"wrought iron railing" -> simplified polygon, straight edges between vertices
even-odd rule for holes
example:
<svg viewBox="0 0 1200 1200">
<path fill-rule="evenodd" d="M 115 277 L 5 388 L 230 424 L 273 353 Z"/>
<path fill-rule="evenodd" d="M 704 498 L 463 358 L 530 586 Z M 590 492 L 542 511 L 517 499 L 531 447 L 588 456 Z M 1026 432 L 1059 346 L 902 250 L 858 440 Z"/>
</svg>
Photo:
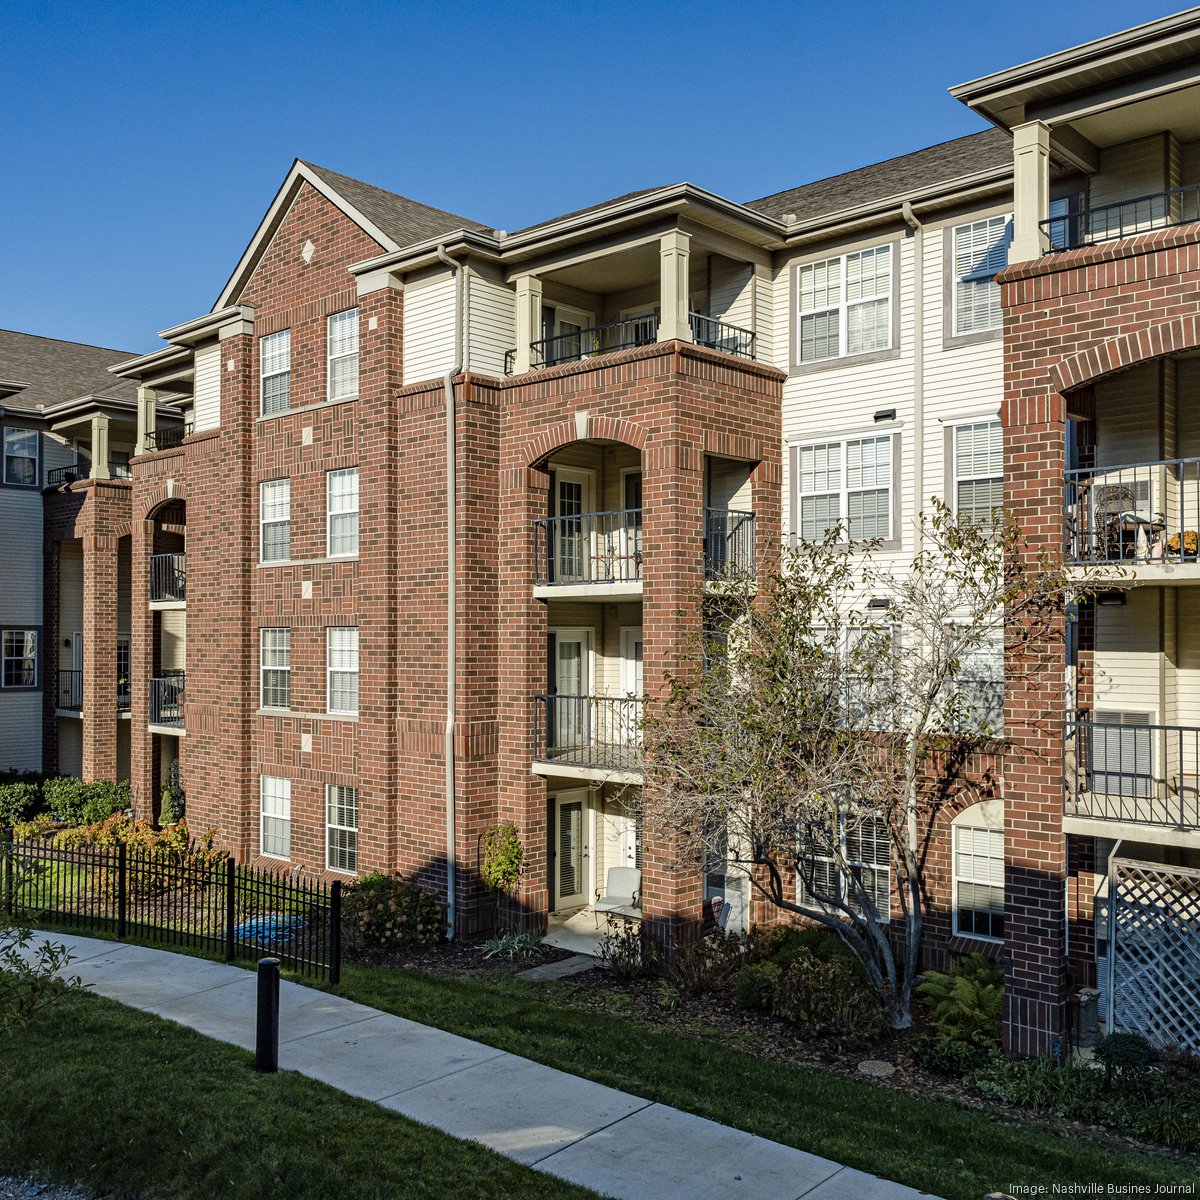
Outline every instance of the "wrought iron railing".
<svg viewBox="0 0 1200 1200">
<path fill-rule="evenodd" d="M 1066 549 L 1069 562 L 1080 564 L 1135 562 L 1150 563 L 1196 563 L 1200 543 L 1200 457 L 1070 471 L 1066 478 Z"/>
<path fill-rule="evenodd" d="M 755 358 L 756 336 L 754 332 L 696 313 L 689 313 L 689 319 L 694 341 L 698 344 L 752 360 Z"/>
<path fill-rule="evenodd" d="M 639 770 L 641 763 L 641 727 L 643 708 L 642 698 L 634 696 L 614 697 L 549 694 L 534 696 L 534 756 L 537 761 L 601 770 Z"/>
<path fill-rule="evenodd" d="M 1065 751 L 1065 812 L 1069 816 L 1187 829 L 1200 829 L 1200 728 L 1160 725 L 1099 722 L 1081 719 L 1066 722 Z"/>
<path fill-rule="evenodd" d="M 181 425 L 164 426 L 146 432 L 145 441 L 147 452 L 158 451 L 174 448 L 179 446 L 185 438 L 193 432 L 193 423 L 186 422 Z"/>
<path fill-rule="evenodd" d="M 183 728 L 185 713 L 185 673 L 179 672 L 151 678 L 149 682 L 149 723 L 161 726 Z"/>
<path fill-rule="evenodd" d="M 643 550 L 642 512 L 641 508 L 535 519 L 536 585 L 562 585 L 596 583 L 607 584 L 638 581 L 642 578 Z"/>
<path fill-rule="evenodd" d="M 1064 214 L 1050 217 L 1039 222 L 1048 237 L 1050 251 L 1060 251 L 1117 239 L 1157 229 L 1200 221 L 1200 185 L 1191 185 L 1088 208 L 1075 207 Z"/>
<path fill-rule="evenodd" d="M 54 487 L 90 477 L 91 473 L 91 464 L 78 460 L 68 466 L 54 468 L 47 472 L 47 487 Z M 110 459 L 108 464 L 109 478 L 121 480 L 131 480 L 131 469 L 128 462 L 123 460 Z"/>
<path fill-rule="evenodd" d="M 81 670 L 66 669 L 58 671 L 58 687 L 56 707 L 62 710 L 71 711 L 81 711 L 83 700 L 83 674 Z"/>
<path fill-rule="evenodd" d="M 149 601 L 154 602 L 186 602 L 186 553 L 178 553 L 163 553 L 150 556 L 149 563 Z"/>
<path fill-rule="evenodd" d="M 752 576 L 755 571 L 756 537 L 755 515 L 751 512 L 707 508 L 706 513 L 705 550 L 705 580 L 714 581 L 734 577 Z"/>
<path fill-rule="evenodd" d="M 126 712 L 131 710 L 131 691 L 129 678 L 126 676 L 119 676 L 117 681 L 116 698 L 116 706 L 118 712 Z"/>
</svg>

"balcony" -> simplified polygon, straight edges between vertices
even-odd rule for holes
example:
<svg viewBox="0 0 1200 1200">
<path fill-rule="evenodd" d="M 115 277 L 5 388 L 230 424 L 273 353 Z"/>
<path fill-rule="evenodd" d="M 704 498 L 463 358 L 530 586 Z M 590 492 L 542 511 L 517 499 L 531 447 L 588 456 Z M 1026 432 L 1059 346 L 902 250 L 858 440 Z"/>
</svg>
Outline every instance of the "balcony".
<svg viewBox="0 0 1200 1200">
<path fill-rule="evenodd" d="M 55 468 L 47 472 L 47 487 L 57 487 L 91 477 L 92 467 L 90 463 L 83 461 L 76 461 L 69 466 Z M 127 460 L 110 459 L 108 465 L 109 479 L 131 480 L 131 470 Z"/>
<path fill-rule="evenodd" d="M 1200 221 L 1200 184 L 1186 187 L 1170 189 L 1126 200 L 1088 208 L 1077 208 L 1065 214 L 1051 217 L 1039 222 L 1041 228 L 1048 238 L 1050 251 L 1060 251 L 1115 240 L 1158 229 Z"/>
<path fill-rule="evenodd" d="M 585 328 L 529 343 L 533 368 L 547 367 L 597 356 L 619 350 L 653 344 L 658 338 L 659 318 L 652 314 Z M 752 332 L 697 313 L 689 313 L 689 319 L 693 340 L 697 344 L 752 360 L 755 356 L 756 335 Z M 513 374 L 517 351 L 513 349 L 505 353 L 505 374 Z"/>
<path fill-rule="evenodd" d="M 566 774 L 586 778 L 628 777 L 635 782 L 641 775 L 641 727 L 643 699 L 635 696 L 614 697 L 553 694 L 534 696 L 534 769 L 544 774 Z"/>
<path fill-rule="evenodd" d="M 81 670 L 59 670 L 56 706 L 59 710 L 69 712 L 81 712 L 83 705 L 83 674 Z"/>
<path fill-rule="evenodd" d="M 187 422 L 181 425 L 162 427 L 146 431 L 145 438 L 146 451 L 151 452 L 172 449 L 180 446 L 183 440 L 193 432 L 193 426 L 191 422 Z"/>
<path fill-rule="evenodd" d="M 149 602 L 152 607 L 174 607 L 186 605 L 186 553 L 162 553 L 149 556 Z"/>
<path fill-rule="evenodd" d="M 535 543 L 535 594 L 564 597 L 572 595 L 601 595 L 613 599 L 623 595 L 633 597 L 641 595 L 643 559 L 642 509 L 639 508 L 536 519 L 534 523 Z"/>
<path fill-rule="evenodd" d="M 1122 569 L 1135 568 L 1140 581 L 1165 582 L 1183 566 L 1197 565 L 1200 534 L 1200 459 L 1190 458 L 1071 471 L 1066 474 L 1066 555 L 1069 564 L 1084 566 L 1111 565 Z"/>
<path fill-rule="evenodd" d="M 1200 831 L 1200 728 L 1142 724 L 1114 724 L 1077 720 L 1066 723 L 1066 781 L 1065 816 L 1089 822 L 1135 825 L 1177 831 Z"/>
<path fill-rule="evenodd" d="M 756 530 L 755 515 L 751 512 L 707 508 L 706 513 L 705 542 L 705 578 L 707 582 L 751 578 L 755 575 L 756 553 Z"/>
<path fill-rule="evenodd" d="M 170 729 L 182 729 L 184 725 L 185 699 L 185 673 L 177 672 L 149 679 L 149 725 Z"/>
</svg>

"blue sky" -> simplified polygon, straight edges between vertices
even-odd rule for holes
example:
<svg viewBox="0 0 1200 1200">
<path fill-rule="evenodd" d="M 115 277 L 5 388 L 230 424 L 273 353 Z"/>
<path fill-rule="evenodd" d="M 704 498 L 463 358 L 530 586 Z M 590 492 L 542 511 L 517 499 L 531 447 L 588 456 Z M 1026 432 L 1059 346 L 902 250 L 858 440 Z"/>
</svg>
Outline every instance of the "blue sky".
<svg viewBox="0 0 1200 1200">
<path fill-rule="evenodd" d="M 904 5 L 874 0 L 837 4 L 807 0 L 660 0 L 337 3 L 308 0 L 227 2 L 0 2 L 0 34 L 5 50 L 5 118 L 0 140 L 5 199 L 0 214 L 0 326 L 136 351 L 154 348 L 156 331 L 208 310 L 295 157 L 302 157 L 498 227 L 512 229 L 640 187 L 686 179 L 738 200 L 747 200 L 975 131 L 981 122 L 945 92 L 949 85 L 1177 11 L 1161 2 L 1093 0 L 1087 5 L 971 0 Z"/>
</svg>

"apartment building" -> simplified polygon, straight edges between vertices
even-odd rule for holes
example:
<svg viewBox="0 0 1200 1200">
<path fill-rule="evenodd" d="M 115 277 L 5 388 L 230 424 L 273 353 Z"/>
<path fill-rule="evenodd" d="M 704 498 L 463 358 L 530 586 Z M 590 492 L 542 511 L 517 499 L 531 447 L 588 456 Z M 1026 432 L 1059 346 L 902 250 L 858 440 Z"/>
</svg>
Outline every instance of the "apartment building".
<svg viewBox="0 0 1200 1200">
<path fill-rule="evenodd" d="M 757 915 L 748 891 L 718 865 L 697 879 L 673 869 L 669 846 L 635 819 L 640 711 L 691 647 L 696 595 L 729 564 L 760 571 L 783 538 L 814 538 L 838 520 L 903 559 L 914 552 L 914 518 L 931 495 L 981 517 L 1002 499 L 1038 544 L 1112 580 L 1046 643 L 1036 683 L 994 646 L 961 679 L 1005 737 L 971 763 L 936 825 L 927 861 L 929 965 L 981 948 L 1008 962 L 1007 1038 L 1013 1052 L 1048 1052 L 1065 1034 L 1070 991 L 1098 985 L 1109 1024 L 1196 1046 L 1200 899 L 1195 778 L 1200 715 L 1190 713 L 1188 598 L 1200 521 L 1186 407 L 1200 322 L 1196 292 L 1200 128 L 1192 116 L 1200 9 L 954 89 L 994 129 L 745 204 L 685 183 L 645 189 L 510 234 L 297 160 L 209 313 L 164 330 L 165 347 L 113 368 L 137 394 L 129 495 L 130 773 L 139 809 L 152 815 L 165 780 L 181 778 L 190 816 L 245 858 L 348 876 L 377 868 L 413 871 L 450 898 L 455 930 L 471 933 L 491 918 L 477 879 L 480 835 L 498 819 L 517 823 L 528 861 L 521 899 L 533 920 L 555 919 L 591 902 L 614 864 L 640 868 L 645 918 L 664 924 L 693 920 L 719 895 L 737 925 Z M 122 752 L 96 731 L 120 620 L 103 610 L 88 628 L 113 649 L 83 660 L 83 771 L 105 773 Z M 884 895 L 892 890 L 885 837 L 862 849 Z M 63 572 L 65 540 L 47 536 L 47 573 Z"/>
</svg>

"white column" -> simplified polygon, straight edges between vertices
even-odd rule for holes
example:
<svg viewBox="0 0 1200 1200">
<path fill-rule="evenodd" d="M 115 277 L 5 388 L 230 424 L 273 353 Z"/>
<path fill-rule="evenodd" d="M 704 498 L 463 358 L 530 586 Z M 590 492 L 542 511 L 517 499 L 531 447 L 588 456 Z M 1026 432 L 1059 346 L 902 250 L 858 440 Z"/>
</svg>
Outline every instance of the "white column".
<svg viewBox="0 0 1200 1200">
<path fill-rule="evenodd" d="M 690 235 L 680 230 L 671 230 L 660 237 L 660 295 L 661 313 L 658 331 L 658 341 L 678 340 L 689 342 L 693 340 L 689 319 L 689 273 Z"/>
<path fill-rule="evenodd" d="M 136 441 L 134 451 L 135 455 L 142 454 L 151 449 L 148 436 L 156 432 L 157 402 L 156 392 L 150 387 L 138 386 L 138 421 Z"/>
<path fill-rule="evenodd" d="M 1049 239 L 1039 223 L 1049 217 L 1049 157 L 1050 131 L 1048 126 L 1039 120 L 1013 127 L 1014 173 L 1014 231 L 1009 253 L 1009 263 L 1036 260 L 1049 249 Z"/>
<path fill-rule="evenodd" d="M 531 360 L 531 342 L 541 339 L 542 315 L 542 281 L 533 275 L 522 275 L 515 278 L 516 298 L 516 348 L 514 366 L 514 373 L 519 374 L 529 371 L 533 364 Z"/>
<path fill-rule="evenodd" d="M 101 415 L 91 417 L 91 462 L 90 479 L 106 479 L 110 478 L 109 465 L 109 417 Z"/>
</svg>

